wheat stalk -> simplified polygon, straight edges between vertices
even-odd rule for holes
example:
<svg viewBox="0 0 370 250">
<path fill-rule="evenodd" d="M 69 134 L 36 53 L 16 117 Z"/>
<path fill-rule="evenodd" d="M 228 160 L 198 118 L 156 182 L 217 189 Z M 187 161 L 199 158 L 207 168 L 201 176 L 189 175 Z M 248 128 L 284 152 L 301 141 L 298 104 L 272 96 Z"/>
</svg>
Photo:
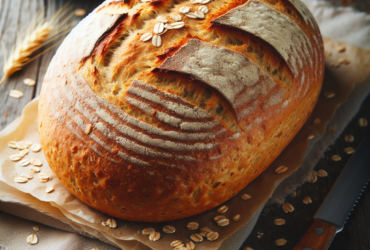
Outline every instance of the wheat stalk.
<svg viewBox="0 0 370 250">
<path fill-rule="evenodd" d="M 18 36 L 16 45 L 13 48 L 9 58 L 6 60 L 6 51 L 3 43 L 4 57 L 4 61 L 3 76 L 0 81 L 0 85 L 11 75 L 15 72 L 19 70 L 25 65 L 39 56 L 44 53 L 44 52 L 37 55 L 31 58 L 30 59 L 31 55 L 42 47 L 54 41 L 69 32 L 71 25 L 66 25 L 66 27 L 59 29 L 60 25 L 64 25 L 71 17 L 72 15 L 67 16 L 62 23 L 56 27 L 54 24 L 57 24 L 62 17 L 70 10 L 71 6 L 67 8 L 64 6 L 52 17 L 50 21 L 46 21 L 40 18 L 42 13 L 39 13 L 33 22 L 29 25 L 22 40 L 21 37 L 23 36 Z M 55 44 L 55 45 L 48 49 L 48 50 L 54 47 L 59 44 Z M 48 39 L 51 35 L 52 37 Z"/>
</svg>

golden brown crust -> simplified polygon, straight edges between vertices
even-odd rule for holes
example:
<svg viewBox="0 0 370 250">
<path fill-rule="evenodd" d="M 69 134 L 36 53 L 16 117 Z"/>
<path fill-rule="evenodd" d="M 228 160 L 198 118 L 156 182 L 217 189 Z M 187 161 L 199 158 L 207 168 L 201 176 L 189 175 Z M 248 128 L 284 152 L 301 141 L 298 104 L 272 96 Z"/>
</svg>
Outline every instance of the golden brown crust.
<svg viewBox="0 0 370 250">
<path fill-rule="evenodd" d="M 164 15 L 168 20 L 170 15 L 178 12 L 179 8 L 191 4 L 188 0 L 175 5 L 172 1 L 156 1 L 146 4 L 133 1 L 111 1 L 102 5 L 77 26 L 62 45 L 48 69 L 41 94 L 39 112 L 41 142 L 50 166 L 60 180 L 74 195 L 87 204 L 107 214 L 127 220 L 153 222 L 173 220 L 194 215 L 215 207 L 233 196 L 254 179 L 275 159 L 296 134 L 312 111 L 320 90 L 323 74 L 323 52 L 320 34 L 312 18 L 294 1 L 261 2 L 254 0 L 247 2 L 216 0 L 206 5 L 210 10 L 203 19 L 191 19 L 181 15 L 186 27 L 176 30 L 169 30 L 162 36 L 163 46 L 156 47 L 150 42 L 140 42 L 141 35 L 152 30 L 158 14 Z M 227 16 L 247 13 L 259 8 L 280 22 L 285 22 L 287 29 L 281 31 L 300 35 L 284 42 L 295 42 L 296 51 L 288 51 L 286 47 L 271 40 L 272 32 L 257 33 L 253 25 L 231 21 Z M 295 62 L 297 57 L 302 58 L 301 64 Z"/>
</svg>

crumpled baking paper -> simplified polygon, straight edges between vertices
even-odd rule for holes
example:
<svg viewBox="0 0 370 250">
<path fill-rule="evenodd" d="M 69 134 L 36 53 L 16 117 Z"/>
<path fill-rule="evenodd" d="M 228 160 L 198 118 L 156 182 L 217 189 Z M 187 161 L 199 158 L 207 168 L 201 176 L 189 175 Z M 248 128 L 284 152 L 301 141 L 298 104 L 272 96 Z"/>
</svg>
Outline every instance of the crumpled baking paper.
<svg viewBox="0 0 370 250">
<path fill-rule="evenodd" d="M 42 183 L 37 174 L 33 174 L 34 178 L 27 183 L 23 184 L 15 183 L 13 178 L 22 174 L 31 174 L 30 166 L 23 167 L 9 159 L 10 155 L 19 153 L 19 150 L 9 148 L 7 144 L 11 141 L 31 141 L 39 144 L 37 120 L 37 113 L 38 99 L 33 101 L 23 110 L 23 115 L 8 126 L 5 130 L 0 133 L 0 180 L 10 186 L 24 193 L 28 193 L 44 203 L 43 212 L 53 216 L 56 207 L 60 213 L 56 217 L 63 215 L 64 221 L 76 229 L 105 240 L 124 249 L 172 249 L 169 244 L 172 240 L 180 240 L 186 243 L 190 241 L 190 235 L 196 231 L 190 231 L 185 227 L 188 222 L 197 221 L 201 227 L 207 226 L 220 234 L 219 240 L 211 242 L 206 240 L 201 243 L 197 243 L 197 249 L 218 249 L 226 238 L 240 229 L 237 234 L 243 233 L 246 226 L 252 217 L 256 219 L 259 211 L 269 199 L 274 191 L 285 178 L 292 175 L 301 166 L 309 141 L 307 137 L 312 134 L 318 139 L 325 133 L 326 124 L 330 121 L 337 107 L 346 101 L 356 82 L 364 82 L 370 73 L 370 52 L 329 39 L 325 39 L 325 50 L 332 53 L 327 58 L 327 64 L 322 92 L 317 105 L 307 122 L 302 129 L 288 146 L 266 171 L 233 198 L 224 203 L 230 208 L 224 215 L 231 220 L 227 227 L 220 227 L 212 220 L 217 214 L 216 208 L 192 217 L 170 222 L 152 224 L 148 223 L 135 223 L 117 219 L 118 227 L 114 230 L 100 225 L 110 217 L 86 205 L 73 196 L 58 180 L 49 167 L 42 152 L 35 153 L 31 151 L 23 158 L 39 158 L 43 163 L 41 173 L 49 173 L 53 178 L 50 182 Z M 141 230 L 148 227 L 153 227 L 162 235 L 160 240 L 155 242 L 150 241 L 147 236 L 141 235 Z M 329 66 L 344 57 L 350 61 L 350 65 L 342 65 L 338 68 Z M 173 234 L 164 234 L 162 228 L 166 225 L 173 225 L 178 230 Z M 273 171 L 282 164 L 289 167 L 288 172 L 278 175 Z M 322 95 L 329 90 L 335 92 L 335 97 L 328 99 Z M 251 195 L 252 199 L 245 201 L 241 199 L 240 195 L 245 193 Z M 230 219 L 236 214 L 241 215 L 240 221 L 235 222 Z M 344 45 L 347 51 L 341 53 L 337 52 L 337 48 Z M 46 188 L 52 186 L 56 190 L 51 193 L 45 193 Z M 321 123 L 317 125 L 312 122 L 316 118 L 321 118 Z M 232 249 L 227 246 L 221 247 L 225 249 Z"/>
</svg>

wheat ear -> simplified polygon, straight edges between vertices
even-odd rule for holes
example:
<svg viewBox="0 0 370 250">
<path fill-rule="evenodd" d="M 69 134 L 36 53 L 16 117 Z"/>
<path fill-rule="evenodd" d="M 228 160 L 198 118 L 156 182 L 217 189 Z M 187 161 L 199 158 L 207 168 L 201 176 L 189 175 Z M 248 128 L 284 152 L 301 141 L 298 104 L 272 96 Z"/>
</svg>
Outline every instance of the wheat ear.
<svg viewBox="0 0 370 250">
<path fill-rule="evenodd" d="M 15 72 L 19 70 L 25 65 L 43 53 L 39 54 L 32 58 L 30 58 L 31 55 L 45 45 L 51 42 L 60 37 L 60 35 L 64 35 L 70 31 L 63 29 L 56 31 L 56 35 L 48 40 L 51 33 L 54 33 L 54 28 L 53 23 L 57 23 L 66 13 L 70 8 L 66 8 L 66 6 L 64 6 L 53 16 L 49 22 L 45 22 L 45 20 L 39 20 L 42 13 L 37 16 L 34 21 L 27 29 L 26 34 L 23 39 L 17 39 L 18 41 L 14 47 L 9 58 L 6 60 L 6 53 L 4 44 L 3 43 L 4 57 L 4 61 L 3 76 L 0 81 L 0 85 L 11 75 Z M 63 24 L 70 19 L 69 15 L 63 22 Z M 68 29 L 71 27 L 68 24 Z"/>
<path fill-rule="evenodd" d="M 52 31 L 52 27 L 49 23 L 45 22 L 44 24 L 40 26 L 30 34 L 26 36 L 24 40 L 20 45 L 15 47 L 10 56 L 9 59 L 4 62 L 4 66 L 3 71 L 4 75 L 0 81 L 0 85 L 11 75 L 15 72 L 19 70 L 26 64 L 27 64 L 30 57 L 33 53 L 42 47 L 44 42 Z M 5 51 L 4 54 L 5 56 Z"/>
</svg>

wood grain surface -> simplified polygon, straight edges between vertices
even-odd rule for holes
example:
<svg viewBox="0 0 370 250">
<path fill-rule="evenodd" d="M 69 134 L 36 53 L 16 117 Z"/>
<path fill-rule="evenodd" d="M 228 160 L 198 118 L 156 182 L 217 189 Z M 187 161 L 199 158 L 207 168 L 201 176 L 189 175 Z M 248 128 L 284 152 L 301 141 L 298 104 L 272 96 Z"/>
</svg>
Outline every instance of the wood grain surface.
<svg viewBox="0 0 370 250">
<path fill-rule="evenodd" d="M 318 178 L 317 183 L 305 183 L 297 192 L 297 196 L 287 198 L 287 202 L 291 203 L 295 208 L 294 212 L 287 214 L 278 206 L 269 207 L 263 212 L 250 236 L 246 239 L 241 249 L 248 246 L 255 250 L 292 250 L 313 223 L 313 216 L 344 167 L 350 156 L 343 152 L 344 148 L 351 146 L 355 148 L 359 144 L 365 133 L 369 132 L 369 127 L 360 127 L 357 120 L 361 117 L 365 117 L 370 122 L 370 96 L 368 96 L 358 113 L 335 143 L 325 152 L 325 156 L 318 163 L 315 169 L 325 169 L 329 175 L 323 178 Z M 0 86 L 0 131 L 21 114 L 23 107 L 35 97 L 39 95 L 44 75 L 56 49 L 52 49 L 12 76 Z M 0 0 L 0 38 L 6 48 L 8 55 L 16 39 L 17 32 L 27 25 L 34 17 L 37 12 L 45 8 L 47 18 L 53 15 L 67 1 L 63 0 Z M 338 233 L 328 250 L 370 250 L 370 190 L 367 189 L 349 219 L 342 232 Z M 89 12 L 102 2 L 101 0 L 74 0 L 73 9 L 82 8 Z M 15 99 L 8 96 L 11 89 L 19 89 L 25 94 L 21 99 Z M 37 84 L 32 87 L 23 84 L 23 78 L 31 78 L 36 80 Z M 286 219 L 286 225 L 276 226 L 273 222 L 277 217 Z M 285 246 L 279 247 L 275 245 L 275 239 L 285 238 L 287 242 Z M 343 141 L 345 134 L 352 134 L 356 139 L 351 143 Z M 342 161 L 334 162 L 329 158 L 334 154 L 338 154 L 342 156 Z M 303 196 L 310 196 L 313 202 L 307 205 L 302 202 Z M 3 52 L 0 50 L 0 68 L 3 68 Z M 73 17 L 74 21 L 78 22 L 82 17 Z"/>
<path fill-rule="evenodd" d="M 308 230 L 303 237 L 295 247 L 294 250 L 305 250 L 309 248 L 313 250 L 325 250 L 327 249 L 336 233 L 337 229 L 334 226 L 318 220 L 315 220 L 314 222 Z"/>
</svg>

